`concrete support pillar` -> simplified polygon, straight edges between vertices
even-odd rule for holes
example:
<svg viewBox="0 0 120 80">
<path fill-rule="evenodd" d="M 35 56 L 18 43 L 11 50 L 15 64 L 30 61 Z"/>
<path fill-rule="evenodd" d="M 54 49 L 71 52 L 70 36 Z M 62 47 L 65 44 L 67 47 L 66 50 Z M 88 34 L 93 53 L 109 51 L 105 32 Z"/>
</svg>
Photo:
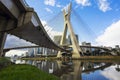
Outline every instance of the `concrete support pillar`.
<svg viewBox="0 0 120 80">
<path fill-rule="evenodd" d="M 4 45 L 6 40 L 7 34 L 6 32 L 11 30 L 15 28 L 16 26 L 15 27 L 16 23 L 14 20 L 10 19 L 5 16 L 0 15 L 0 56 L 4 56 L 3 51 Z"/>
<path fill-rule="evenodd" d="M 7 34 L 6 32 L 0 32 L 0 56 L 4 56 L 3 51 L 4 45 L 6 40 Z"/>
<path fill-rule="evenodd" d="M 82 53 L 82 50 L 79 46 L 79 44 L 75 35 L 71 24 L 70 21 L 71 7 L 71 3 L 68 7 L 68 8 L 67 12 L 66 10 L 63 10 L 64 20 L 64 29 L 62 37 L 60 43 L 60 45 L 62 45 L 66 44 L 66 35 L 68 30 L 70 34 L 71 44 L 72 42 L 71 48 L 74 50 L 70 53 L 72 53 L 72 58 L 80 58 L 80 53 Z M 57 55 L 58 59 L 59 58 L 63 56 L 61 55 L 62 53 L 60 50 Z M 67 45 L 67 47 L 68 47 L 68 46 Z"/>
<path fill-rule="evenodd" d="M 3 56 L 3 50 L 6 38 L 7 34 L 8 33 L 4 32 L 6 30 L 7 26 L 7 22 L 8 22 L 6 18 L 2 16 L 0 16 L 0 56 Z"/>
</svg>

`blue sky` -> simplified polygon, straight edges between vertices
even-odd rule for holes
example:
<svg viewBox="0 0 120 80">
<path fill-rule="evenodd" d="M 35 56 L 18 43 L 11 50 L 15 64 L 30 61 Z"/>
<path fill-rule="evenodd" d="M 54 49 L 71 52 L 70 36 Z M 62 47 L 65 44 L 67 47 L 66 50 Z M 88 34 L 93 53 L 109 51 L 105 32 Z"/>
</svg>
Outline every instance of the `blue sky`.
<svg viewBox="0 0 120 80">
<path fill-rule="evenodd" d="M 37 13 L 40 19 L 44 26 L 47 22 L 48 26 L 43 27 L 49 32 L 47 33 L 52 34 L 49 36 L 56 34 L 61 34 L 61 33 L 63 29 L 63 16 L 62 12 L 63 8 L 71 2 L 72 2 L 72 11 L 73 9 L 71 17 L 71 21 L 75 34 L 78 34 L 79 38 L 80 43 L 81 42 L 85 41 L 93 43 L 91 44 L 94 45 L 102 46 L 100 45 L 106 46 L 110 46 L 114 47 L 116 45 L 120 45 L 120 7 L 120 0 L 26 0 L 26 1 L 29 6 L 34 8 L 34 9 Z M 10 47 L 31 45 L 31 43 L 25 41 L 15 37 L 15 36 L 8 35 L 5 45 L 5 47 Z M 74 14 L 75 11 L 77 14 L 77 18 Z M 13 43 L 11 42 L 14 41 Z M 52 23 L 52 27 L 51 25 Z M 32 45 L 34 45 L 33 43 Z"/>
<path fill-rule="evenodd" d="M 93 44 L 91 45 L 96 45 L 101 46 L 101 45 L 105 46 L 109 46 L 113 47 L 116 45 L 120 45 L 120 0 L 26 0 L 26 1 L 29 6 L 34 8 L 34 9 L 37 13 L 40 19 L 44 26 L 47 22 L 47 25 L 49 22 L 53 24 L 54 23 L 56 23 L 57 24 L 45 26 L 46 32 L 47 30 L 49 34 L 52 34 L 49 36 L 56 34 L 61 34 L 61 33 L 63 29 L 63 21 L 62 12 L 63 8 L 71 2 L 72 2 L 72 8 L 77 14 L 77 18 L 74 14 L 74 11 L 71 16 L 71 21 L 75 34 L 78 34 L 80 43 L 81 42 L 84 41 L 90 42 Z M 13 47 L 24 46 L 35 45 L 28 42 L 27 42 L 24 40 L 23 40 L 11 35 L 8 35 L 7 38 L 5 45 L 5 48 L 9 47 Z M 54 17 L 54 21 L 53 19 Z"/>
<path fill-rule="evenodd" d="M 99 40 L 99 37 L 103 36 L 104 37 L 105 32 L 107 28 L 111 26 L 112 27 L 111 25 L 115 23 L 119 22 L 120 18 L 120 0 L 26 0 L 26 2 L 27 2 L 29 6 L 33 7 L 34 9 L 37 13 L 40 18 L 41 21 L 48 21 L 54 17 L 56 15 L 61 12 L 62 14 L 62 9 L 71 2 L 72 2 L 72 9 L 76 10 L 75 11 L 88 26 L 88 29 L 85 28 L 84 30 L 84 33 L 79 33 L 80 32 L 83 32 L 81 31 L 76 31 L 76 30 L 79 29 L 83 30 L 81 28 L 76 28 L 76 29 L 75 31 L 78 32 L 78 33 L 76 34 L 80 34 L 79 37 L 80 35 L 82 39 L 80 40 L 85 40 L 89 42 L 89 41 L 93 41 L 93 43 L 96 43 L 97 41 L 97 44 L 102 45 L 106 44 L 107 40 L 105 42 L 101 40 Z M 89 36 L 90 31 L 92 33 L 94 33 L 91 38 L 93 40 L 90 40 L 90 38 L 85 38 L 85 36 Z M 120 43 L 118 42 L 115 43 L 117 44 L 112 44 L 107 46 L 112 46 Z M 120 34 L 119 32 L 117 38 L 118 36 L 119 38 Z M 76 26 L 74 26 L 74 30 L 75 29 Z M 110 33 L 105 33 L 109 36 L 108 34 Z M 74 24 L 74 20 L 72 23 Z M 83 34 L 86 33 L 86 34 L 87 35 Z M 54 19 L 53 21 L 55 22 Z M 58 28 L 60 27 L 55 27 Z M 88 35 L 87 34 L 88 31 Z M 109 44 L 108 42 L 107 44 Z M 84 26 L 83 27 L 84 29 Z"/>
</svg>

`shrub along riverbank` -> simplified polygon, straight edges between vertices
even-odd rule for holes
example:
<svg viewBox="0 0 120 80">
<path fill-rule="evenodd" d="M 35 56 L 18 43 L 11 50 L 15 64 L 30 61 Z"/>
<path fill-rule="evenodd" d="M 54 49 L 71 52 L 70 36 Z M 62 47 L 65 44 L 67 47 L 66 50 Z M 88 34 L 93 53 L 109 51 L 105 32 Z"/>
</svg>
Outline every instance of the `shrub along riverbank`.
<svg viewBox="0 0 120 80">
<path fill-rule="evenodd" d="M 3 68 L 8 66 L 9 65 L 14 64 L 7 58 L 0 58 L 0 70 Z"/>
<path fill-rule="evenodd" d="M 4 68 L 3 67 L 0 71 L 0 80 L 59 80 L 59 78 L 55 76 L 42 71 L 34 66 L 25 64 L 12 64 L 14 65 L 9 65 Z M 0 61 L 1 63 L 1 58 Z"/>
</svg>

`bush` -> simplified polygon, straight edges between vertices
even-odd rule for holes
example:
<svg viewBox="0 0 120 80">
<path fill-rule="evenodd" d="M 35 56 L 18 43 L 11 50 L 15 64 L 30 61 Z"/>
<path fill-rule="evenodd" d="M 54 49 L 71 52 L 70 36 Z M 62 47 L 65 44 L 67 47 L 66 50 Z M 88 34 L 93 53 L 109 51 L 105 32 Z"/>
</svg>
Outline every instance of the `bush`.
<svg viewBox="0 0 120 80">
<path fill-rule="evenodd" d="M 9 65 L 14 64 L 7 58 L 0 58 L 0 70 L 3 68 L 8 66 Z"/>
</svg>

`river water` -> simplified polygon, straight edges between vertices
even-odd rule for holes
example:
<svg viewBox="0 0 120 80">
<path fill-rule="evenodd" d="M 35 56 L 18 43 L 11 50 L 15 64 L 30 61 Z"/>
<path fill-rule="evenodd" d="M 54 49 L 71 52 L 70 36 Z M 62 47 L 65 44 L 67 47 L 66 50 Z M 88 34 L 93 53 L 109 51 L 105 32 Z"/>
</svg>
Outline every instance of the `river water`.
<svg viewBox="0 0 120 80">
<path fill-rule="evenodd" d="M 48 73 L 53 74 L 57 76 L 62 80 L 120 80 L 120 62 L 106 61 L 85 61 L 81 60 L 83 61 L 78 60 L 66 61 L 46 61 L 48 60 L 40 61 L 36 61 L 28 60 L 26 61 L 22 60 L 18 60 L 14 62 L 16 62 L 16 64 L 30 64 L 35 66 L 44 71 Z"/>
</svg>

